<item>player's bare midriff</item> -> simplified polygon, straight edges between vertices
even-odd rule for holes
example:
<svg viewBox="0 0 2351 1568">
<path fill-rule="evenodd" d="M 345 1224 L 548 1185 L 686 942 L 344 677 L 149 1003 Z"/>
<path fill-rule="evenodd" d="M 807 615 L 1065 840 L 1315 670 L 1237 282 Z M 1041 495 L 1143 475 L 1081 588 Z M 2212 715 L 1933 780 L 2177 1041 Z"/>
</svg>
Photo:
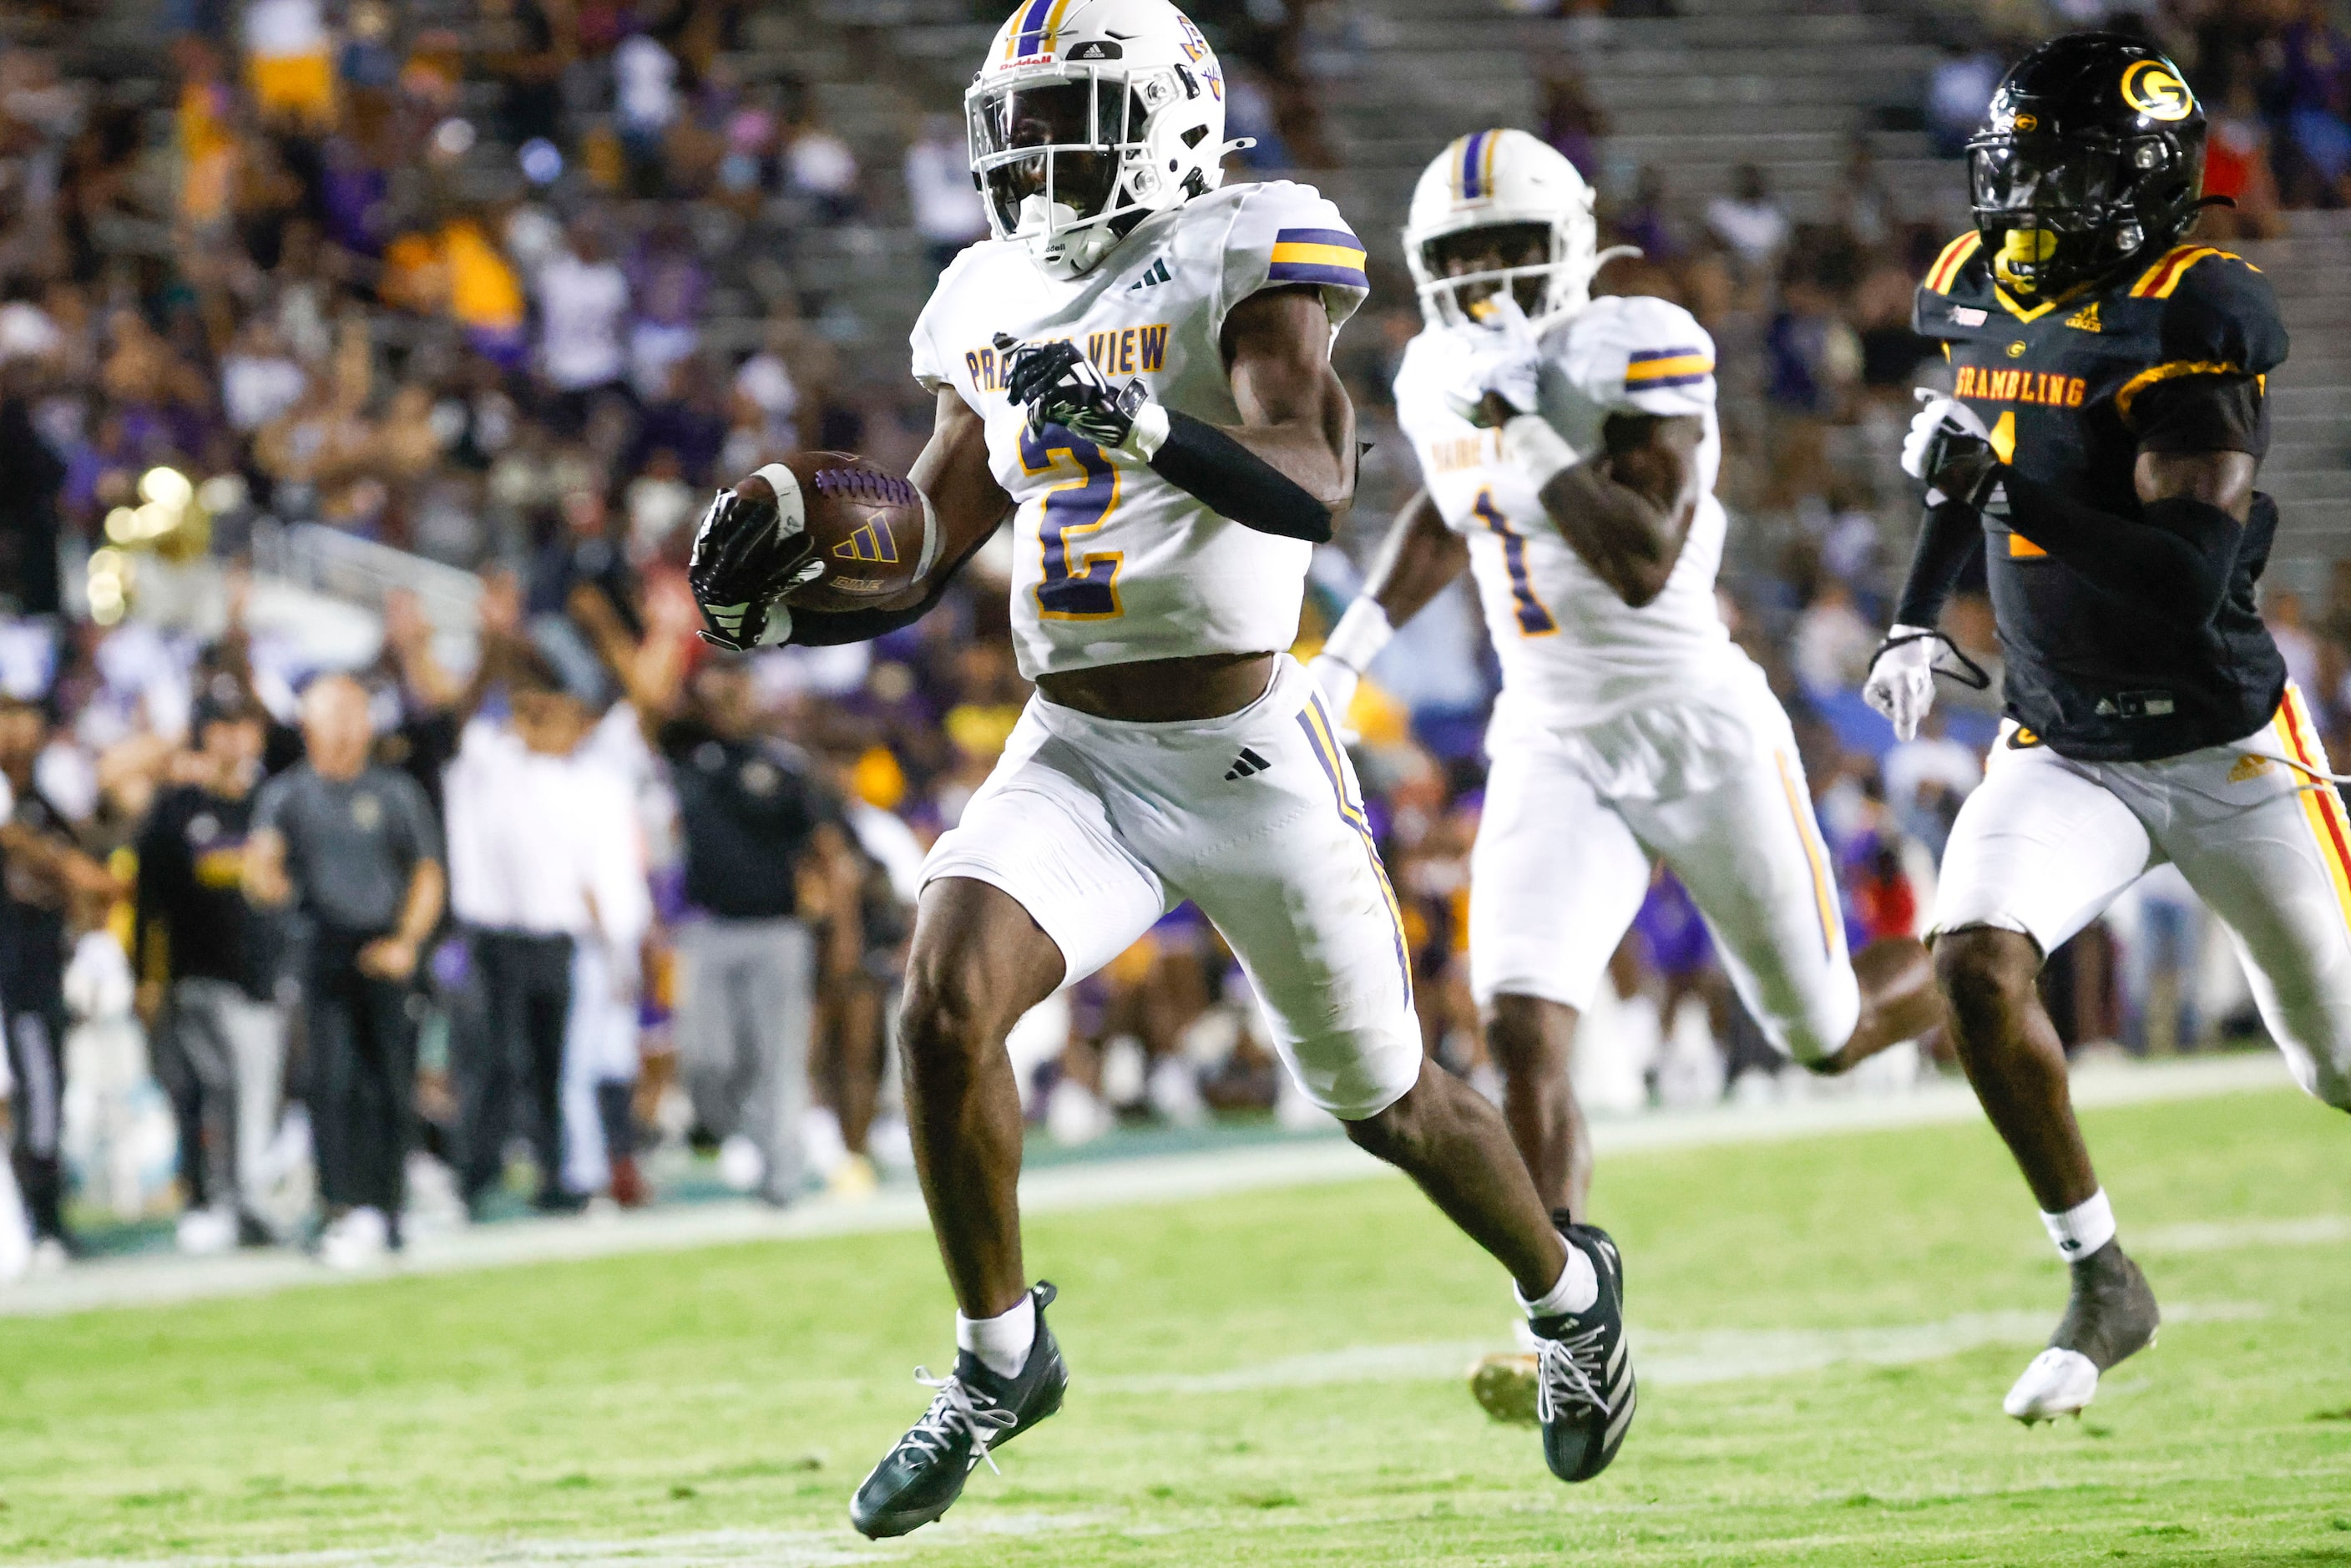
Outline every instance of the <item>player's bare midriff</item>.
<svg viewBox="0 0 2351 1568">
<path fill-rule="evenodd" d="M 1254 703 L 1271 685 L 1275 653 L 1264 653 L 1215 654 L 1136 662 L 1042 674 L 1036 685 L 1047 700 L 1095 717 L 1139 724 L 1202 721 L 1225 716 Z"/>
</svg>

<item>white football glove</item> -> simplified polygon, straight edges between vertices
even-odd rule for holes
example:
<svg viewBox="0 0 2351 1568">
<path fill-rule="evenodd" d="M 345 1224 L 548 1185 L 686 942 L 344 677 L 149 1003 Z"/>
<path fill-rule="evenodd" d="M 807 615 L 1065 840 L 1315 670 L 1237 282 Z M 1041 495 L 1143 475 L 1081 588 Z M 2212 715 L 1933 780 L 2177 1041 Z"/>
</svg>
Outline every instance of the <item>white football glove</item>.
<svg viewBox="0 0 2351 1568">
<path fill-rule="evenodd" d="M 1496 393 L 1519 414 L 1537 412 L 1541 354 L 1538 332 L 1507 287 L 1489 299 L 1479 301 L 1485 325 L 1468 334 L 1473 346 L 1469 361 L 1453 388 L 1445 393 L 1447 404 L 1457 414 L 1474 424 L 1485 425 L 1481 404 L 1487 392 Z"/>
<path fill-rule="evenodd" d="M 1899 741 L 1912 740 L 1932 705 L 1934 694 L 1934 663 L 1940 635 L 1932 630 L 1898 624 L 1893 626 L 1875 656 L 1862 692 L 1866 703 L 1890 721 Z"/>
<path fill-rule="evenodd" d="M 1931 486 L 1932 476 L 1940 471 L 1955 444 L 1972 442 L 1989 449 L 1991 434 L 1979 414 L 1959 400 L 1921 388 L 1915 392 L 1923 406 L 1914 417 L 1903 445 L 1900 461 L 1903 470 L 1911 476 L 1931 484 L 1926 497 L 1928 506 L 1941 506 L 1949 497 Z"/>
</svg>

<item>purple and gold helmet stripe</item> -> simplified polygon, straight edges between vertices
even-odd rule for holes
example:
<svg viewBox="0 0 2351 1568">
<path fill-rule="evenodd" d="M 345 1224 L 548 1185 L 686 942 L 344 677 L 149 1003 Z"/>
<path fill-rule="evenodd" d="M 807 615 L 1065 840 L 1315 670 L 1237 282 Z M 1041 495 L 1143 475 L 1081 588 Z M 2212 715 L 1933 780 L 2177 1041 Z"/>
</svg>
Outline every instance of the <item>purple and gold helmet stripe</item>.
<svg viewBox="0 0 2351 1568">
<path fill-rule="evenodd" d="M 1714 369 L 1713 358 L 1697 347 L 1678 347 L 1657 350 L 1635 350 L 1630 354 L 1624 382 L 1628 391 L 1693 384 L 1705 381 Z"/>
<path fill-rule="evenodd" d="M 1006 60 L 1019 59 L 1050 52 L 1056 42 L 1063 14 L 1067 9 L 1071 0 L 1029 0 L 1007 35 Z"/>
<path fill-rule="evenodd" d="M 1364 288 L 1369 285 L 1364 269 L 1366 255 L 1363 243 L 1351 232 L 1344 229 L 1294 228 L 1279 230 L 1270 255 L 1267 276 L 1269 282 L 1301 282 Z"/>
<path fill-rule="evenodd" d="M 1482 131 L 1466 137 L 1459 144 L 1461 151 L 1454 173 L 1454 182 L 1458 197 L 1464 201 L 1489 199 L 1493 193 L 1493 162 L 1499 134 L 1492 131 Z"/>
</svg>

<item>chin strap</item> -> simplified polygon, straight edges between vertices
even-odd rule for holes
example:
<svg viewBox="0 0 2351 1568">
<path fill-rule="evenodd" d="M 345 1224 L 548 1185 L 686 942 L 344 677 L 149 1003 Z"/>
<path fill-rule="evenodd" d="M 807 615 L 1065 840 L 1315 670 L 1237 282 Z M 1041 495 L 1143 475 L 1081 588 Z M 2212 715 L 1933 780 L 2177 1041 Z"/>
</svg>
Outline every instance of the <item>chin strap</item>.
<svg viewBox="0 0 2351 1568">
<path fill-rule="evenodd" d="M 1990 674 L 1960 649 L 1952 639 L 1938 630 L 1921 630 L 1886 637 L 1873 654 L 1872 664 L 1886 652 L 1918 642 L 1938 643 L 1962 667 L 1958 670 L 1933 666 L 1933 673 L 1954 680 L 1971 690 L 1988 690 L 1991 683 Z"/>
</svg>

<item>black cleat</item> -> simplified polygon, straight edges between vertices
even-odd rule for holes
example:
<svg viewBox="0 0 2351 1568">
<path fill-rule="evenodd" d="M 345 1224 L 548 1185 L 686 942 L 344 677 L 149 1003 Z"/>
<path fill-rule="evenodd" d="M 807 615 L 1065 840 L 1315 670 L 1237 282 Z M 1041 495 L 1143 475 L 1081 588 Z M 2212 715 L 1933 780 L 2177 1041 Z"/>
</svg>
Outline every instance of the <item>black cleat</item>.
<svg viewBox="0 0 2351 1568">
<path fill-rule="evenodd" d="M 875 1539 L 903 1535 L 939 1519 L 957 1499 L 971 1470 L 984 1459 L 994 1469 L 991 1451 L 1059 1410 L 1068 1384 L 1068 1370 L 1043 1314 L 1058 1292 L 1050 1282 L 1040 1281 L 1030 1290 L 1037 1316 L 1036 1339 L 1019 1377 L 1004 1379 L 971 1354 L 959 1352 L 952 1376 L 939 1381 L 917 1367 L 916 1380 L 938 1392 L 925 1414 L 881 1460 L 858 1489 L 851 1504 L 852 1523 L 862 1535 Z"/>
<path fill-rule="evenodd" d="M 2071 1294 L 2067 1310 L 2045 1349 L 2028 1366 L 2007 1395 L 2003 1406 L 2006 1414 L 2028 1425 L 2081 1412 L 2093 1400 L 2101 1373 L 2156 1342 L 2160 1311 L 2141 1270 L 2111 1240 L 2091 1256 L 2071 1261 Z"/>
<path fill-rule="evenodd" d="M 1622 1266 L 1617 1249 L 1606 1233 L 1594 1227 L 1573 1224 L 1563 1210 L 1553 1216 L 1563 1239 L 1592 1260 L 1600 1289 L 1594 1306 L 1583 1312 L 1532 1320 L 1538 1364 L 1537 1416 L 1542 1430 L 1545 1457 L 1553 1473 L 1566 1482 L 1581 1482 L 1598 1475 L 1614 1458 L 1632 1424 L 1637 1398 L 1636 1382 L 1624 1330 Z"/>
</svg>

